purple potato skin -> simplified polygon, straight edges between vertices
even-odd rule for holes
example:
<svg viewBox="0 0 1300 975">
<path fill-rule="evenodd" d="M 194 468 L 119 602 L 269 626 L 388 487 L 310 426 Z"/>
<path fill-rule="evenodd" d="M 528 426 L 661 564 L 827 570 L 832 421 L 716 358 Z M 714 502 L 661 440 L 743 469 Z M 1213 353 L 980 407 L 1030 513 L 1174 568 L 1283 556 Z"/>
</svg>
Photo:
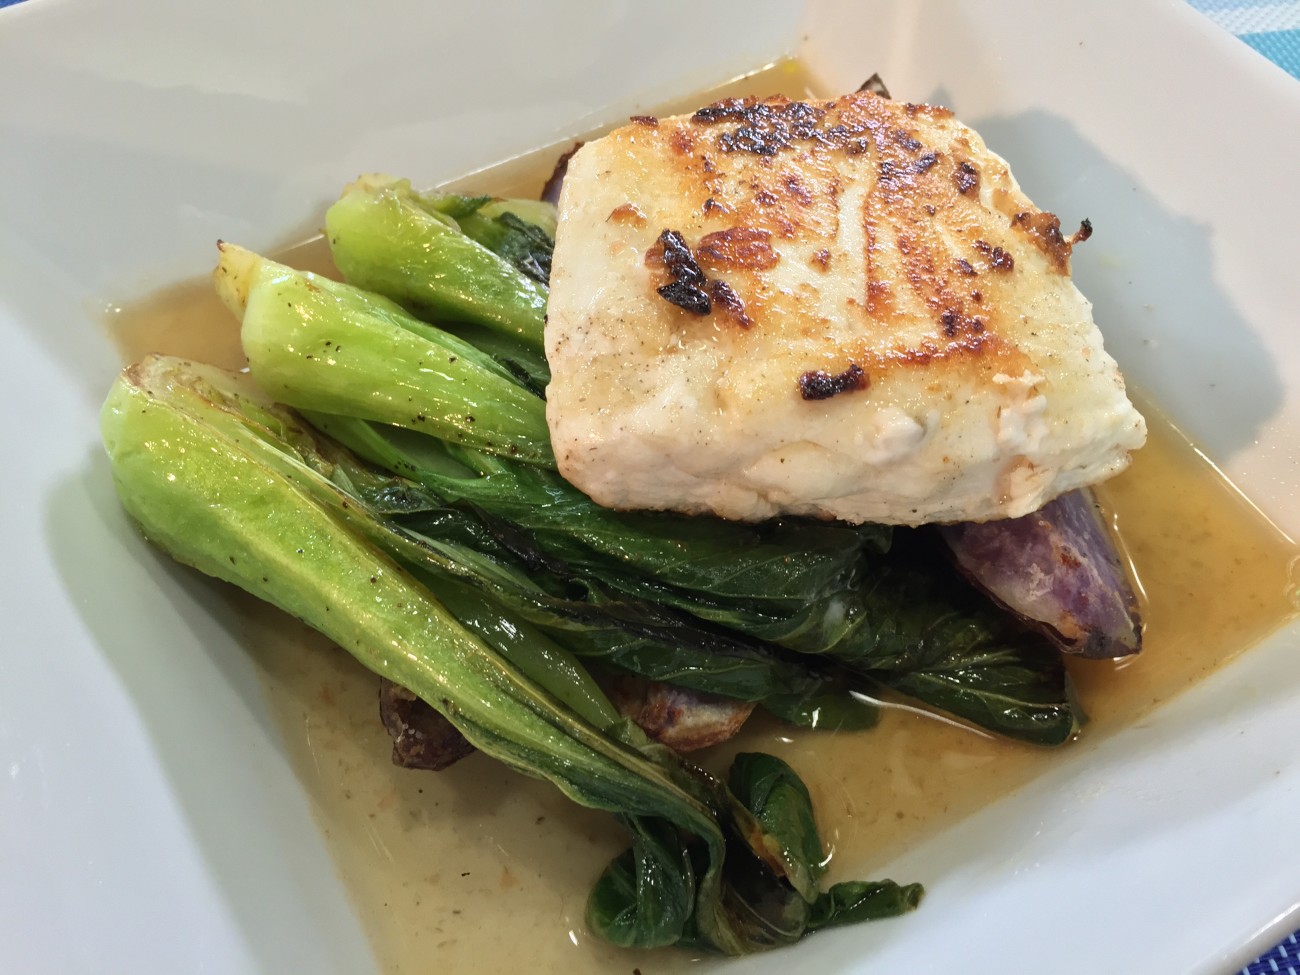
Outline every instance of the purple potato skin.
<svg viewBox="0 0 1300 975">
<path fill-rule="evenodd" d="M 541 200 L 558 206 L 560 196 L 569 161 L 573 155 L 584 143 L 578 142 L 559 157 L 551 175 L 544 186 L 540 196 Z"/>
<path fill-rule="evenodd" d="M 438 771 L 446 769 L 475 750 L 449 720 L 406 688 L 384 678 L 380 678 L 379 702 L 381 719 L 393 740 L 392 762 L 400 767 Z"/>
<path fill-rule="evenodd" d="M 628 675 L 614 678 L 607 689 L 615 706 L 653 739 L 680 752 L 693 751 L 724 742 L 736 734 L 757 705 Z M 381 718 L 393 741 L 392 762 L 400 767 L 441 772 L 476 750 L 448 719 L 407 689 L 380 677 L 379 701 Z"/>
<path fill-rule="evenodd" d="M 1017 519 L 943 526 L 938 529 L 950 548 L 957 565 L 966 577 L 1003 607 L 1043 630 L 1067 653 L 1090 658 L 1112 658 L 1138 653 L 1142 644 L 1142 628 L 1136 598 L 1119 555 L 1090 490 L 1080 489 L 1058 497 L 1038 511 Z"/>
<path fill-rule="evenodd" d="M 620 713 L 642 728 L 649 737 L 683 754 L 725 742 L 737 734 L 756 706 L 754 702 L 746 702 L 630 675 L 624 675 L 613 679 L 607 688 L 610 698 Z"/>
</svg>

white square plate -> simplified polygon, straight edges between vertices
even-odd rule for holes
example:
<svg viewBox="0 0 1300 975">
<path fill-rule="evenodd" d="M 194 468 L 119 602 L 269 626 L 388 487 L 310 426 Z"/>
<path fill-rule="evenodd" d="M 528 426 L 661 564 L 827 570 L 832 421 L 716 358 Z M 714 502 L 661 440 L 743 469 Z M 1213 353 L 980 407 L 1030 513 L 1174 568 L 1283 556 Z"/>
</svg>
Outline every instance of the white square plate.
<svg viewBox="0 0 1300 975">
<path fill-rule="evenodd" d="M 105 304 L 205 270 L 218 235 L 265 248 L 303 236 L 344 181 L 364 169 L 403 173 L 430 184 L 644 109 L 797 52 L 831 87 L 851 89 L 874 69 L 904 98 L 947 102 L 1009 160 L 1029 195 L 1048 210 L 1090 216 L 1103 233 L 1078 259 L 1075 273 L 1127 375 L 1199 442 L 1285 530 L 1300 531 L 1300 340 L 1296 265 L 1300 86 L 1175 0 L 1103 5 L 1039 0 L 779 3 L 323 4 L 28 1 L 0 12 L 0 366 L 5 458 L 0 688 L 0 969 L 9 972 L 368 972 L 374 963 L 266 713 L 258 685 L 208 590 L 146 549 L 118 511 L 97 439 L 96 412 L 119 364 L 100 322 Z M 1291 928 L 1300 907 L 1300 636 L 1293 630 L 1277 636 L 1145 722 L 1105 741 L 899 861 L 892 873 L 932 881 L 925 909 L 903 922 L 839 931 L 737 967 L 771 973 L 793 964 L 822 972 L 1226 972 Z"/>
</svg>

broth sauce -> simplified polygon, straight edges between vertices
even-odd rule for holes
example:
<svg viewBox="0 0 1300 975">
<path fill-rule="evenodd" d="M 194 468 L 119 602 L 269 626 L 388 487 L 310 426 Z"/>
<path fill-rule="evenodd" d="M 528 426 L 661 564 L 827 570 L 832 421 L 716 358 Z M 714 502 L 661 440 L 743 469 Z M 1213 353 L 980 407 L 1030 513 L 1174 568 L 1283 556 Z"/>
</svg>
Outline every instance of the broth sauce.
<svg viewBox="0 0 1300 975">
<path fill-rule="evenodd" d="M 600 871 L 627 843 L 612 817 L 575 806 L 548 784 L 526 778 L 477 753 L 440 774 L 401 769 L 389 763 L 390 742 L 378 718 L 376 678 L 308 628 L 244 594 L 226 590 L 282 731 L 285 745 L 383 971 L 392 973 L 562 971 L 569 974 L 676 972 L 694 963 L 683 951 L 631 952 L 614 949 L 588 936 L 583 921 L 585 897 Z M 1155 411 L 1147 409 L 1152 434 L 1128 471 L 1098 491 L 1137 576 L 1146 631 L 1144 653 L 1121 661 L 1072 661 L 1070 668 L 1090 720 L 1083 737 L 1091 740 L 1134 722 L 1296 616 L 1291 575 L 1298 548 L 1262 516 Z M 1050 750 L 1003 740 L 900 707 L 886 707 L 876 728 L 858 733 L 816 733 L 755 717 L 739 738 L 703 759 L 722 769 L 737 750 L 766 750 L 789 761 L 808 783 L 832 857 L 831 880 L 873 876 L 902 851 L 1021 786 L 1050 765 L 1071 761 L 1078 744 Z M 164 351 L 236 369 L 244 364 L 235 323 L 205 280 L 177 285 L 113 314 L 112 331 L 126 361 Z M 535 196 L 559 151 L 551 148 L 462 181 L 480 192 Z M 753 77 L 664 109 L 682 111 L 726 94 L 809 91 L 809 79 L 795 64 L 783 63 Z M 278 254 L 286 264 L 332 274 L 324 243 L 318 239 Z"/>
</svg>

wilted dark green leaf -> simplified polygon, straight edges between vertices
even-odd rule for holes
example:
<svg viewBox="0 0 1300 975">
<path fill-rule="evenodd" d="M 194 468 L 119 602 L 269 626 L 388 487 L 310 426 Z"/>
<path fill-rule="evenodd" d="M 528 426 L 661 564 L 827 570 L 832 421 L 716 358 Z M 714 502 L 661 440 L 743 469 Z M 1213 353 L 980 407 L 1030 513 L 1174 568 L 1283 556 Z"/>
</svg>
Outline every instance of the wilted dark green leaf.
<svg viewBox="0 0 1300 975">
<path fill-rule="evenodd" d="M 815 901 L 807 920 L 807 930 L 813 931 L 825 928 L 893 917 L 909 912 L 918 906 L 924 894 L 924 887 L 919 884 L 900 885 L 890 880 L 876 882 L 852 881 L 836 884 Z"/>
<path fill-rule="evenodd" d="M 760 753 L 741 753 L 736 756 L 729 772 L 728 785 L 734 796 L 752 813 L 764 834 L 763 846 L 780 865 L 780 871 L 791 885 L 805 900 L 812 902 L 818 898 L 818 883 L 825 870 L 825 854 L 814 818 L 811 798 L 804 784 L 786 762 L 774 756 Z"/>
<path fill-rule="evenodd" d="M 591 892 L 587 903 L 586 920 L 591 930 L 612 943 L 624 947 L 655 947 L 676 944 L 682 937 L 695 906 L 696 884 L 691 857 L 674 824 L 652 817 L 624 817 L 619 817 L 631 835 L 632 846 L 608 865 Z"/>
</svg>

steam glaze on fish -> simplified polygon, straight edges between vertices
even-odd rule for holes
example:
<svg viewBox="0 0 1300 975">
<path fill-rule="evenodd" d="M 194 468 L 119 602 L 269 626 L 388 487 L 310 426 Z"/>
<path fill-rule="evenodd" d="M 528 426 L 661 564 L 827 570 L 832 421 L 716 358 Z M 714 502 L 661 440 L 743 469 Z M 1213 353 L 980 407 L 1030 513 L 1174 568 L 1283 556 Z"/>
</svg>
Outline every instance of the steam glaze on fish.
<svg viewBox="0 0 1300 975">
<path fill-rule="evenodd" d="M 908 525 L 1024 516 L 1060 494 L 1117 474 L 1145 439 L 1145 426 L 1069 272 L 1071 249 L 1091 228 L 1070 235 L 1022 194 L 1004 161 L 944 108 L 905 104 L 863 92 L 831 101 L 731 100 L 683 117 L 638 120 L 580 148 L 567 163 L 552 272 L 545 343 L 554 378 L 548 390 L 548 423 L 562 474 L 600 504 L 618 508 L 668 509 L 752 520 L 788 513 Z"/>
</svg>

